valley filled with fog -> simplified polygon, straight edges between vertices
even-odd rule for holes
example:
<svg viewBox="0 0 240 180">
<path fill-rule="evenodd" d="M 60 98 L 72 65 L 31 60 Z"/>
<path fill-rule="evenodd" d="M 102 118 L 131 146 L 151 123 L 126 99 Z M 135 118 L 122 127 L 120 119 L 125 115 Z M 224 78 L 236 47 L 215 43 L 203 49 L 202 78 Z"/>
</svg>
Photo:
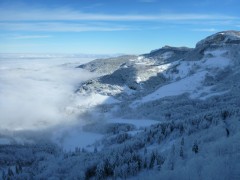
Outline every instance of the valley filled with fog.
<svg viewBox="0 0 240 180">
<path fill-rule="evenodd" d="M 77 95 L 74 93 L 80 83 L 96 76 L 96 74 L 88 72 L 84 70 L 75 68 L 77 66 L 91 60 L 97 57 L 81 57 L 70 55 L 54 55 L 30 54 L 26 55 L 22 54 L 6 54 L 0 56 L 0 122 L 1 126 L 0 143 L 5 144 L 16 142 L 21 143 L 31 142 L 42 138 L 54 140 L 56 142 L 61 144 L 60 141 L 69 148 L 77 146 L 79 142 L 82 145 L 86 145 L 86 141 L 78 137 L 86 135 L 81 130 L 81 124 L 84 124 L 84 120 L 79 118 L 78 117 L 78 113 L 73 110 L 74 105 L 84 103 L 85 99 L 83 96 Z M 63 141 L 63 134 L 68 137 L 69 141 Z M 72 129 L 72 126 L 77 129 L 75 133 Z M 74 135 L 68 135 L 70 130 Z M 93 135 L 93 140 L 99 136 Z M 76 141 L 76 134 L 79 139 Z"/>
</svg>

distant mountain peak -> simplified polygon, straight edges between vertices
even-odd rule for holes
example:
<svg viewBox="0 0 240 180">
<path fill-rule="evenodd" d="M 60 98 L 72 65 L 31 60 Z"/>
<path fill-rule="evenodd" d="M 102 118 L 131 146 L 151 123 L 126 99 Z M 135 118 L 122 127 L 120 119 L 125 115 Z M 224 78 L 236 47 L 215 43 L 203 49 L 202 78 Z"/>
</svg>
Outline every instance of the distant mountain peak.
<svg viewBox="0 0 240 180">
<path fill-rule="evenodd" d="M 177 47 L 166 45 L 161 48 L 157 49 L 151 51 L 150 54 L 153 53 L 165 51 L 167 50 L 167 51 L 171 50 L 176 51 L 187 51 L 191 49 L 192 48 L 184 47 Z"/>
<path fill-rule="evenodd" d="M 236 31 L 230 30 L 229 31 L 225 31 L 219 32 L 208 37 L 200 41 L 196 44 L 196 48 L 203 46 L 218 46 L 229 45 L 240 44 L 240 31 Z"/>
<path fill-rule="evenodd" d="M 240 37 L 240 31 L 232 30 L 228 30 L 230 31 L 224 31 L 216 33 L 217 34 L 227 35 L 236 36 Z"/>
</svg>

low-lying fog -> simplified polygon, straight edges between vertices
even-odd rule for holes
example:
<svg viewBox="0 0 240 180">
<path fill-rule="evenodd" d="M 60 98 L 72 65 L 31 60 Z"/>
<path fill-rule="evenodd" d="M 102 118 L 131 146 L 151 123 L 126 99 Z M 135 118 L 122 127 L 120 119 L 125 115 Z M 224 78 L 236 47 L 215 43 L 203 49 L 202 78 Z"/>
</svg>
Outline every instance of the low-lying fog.
<svg viewBox="0 0 240 180">
<path fill-rule="evenodd" d="M 70 142 L 77 144 L 76 140 L 65 142 L 63 142 L 62 135 L 64 133 L 68 133 L 66 129 L 74 124 L 80 124 L 82 120 L 77 117 L 77 113 L 68 112 L 77 99 L 82 98 L 73 93 L 81 82 L 96 76 L 96 74 L 90 73 L 75 67 L 95 58 L 86 58 L 74 56 L 55 56 L 21 55 L 17 54 L 15 55 L 8 55 L 0 56 L 0 142 L 3 143 L 9 142 L 4 138 L 6 134 L 11 135 L 16 142 L 17 137 L 13 136 L 18 132 L 24 133 L 22 132 L 31 132 L 32 134 L 41 132 L 57 127 L 51 134 L 55 134 L 55 139 L 60 141 L 68 146 L 74 146 Z M 80 132 L 76 129 L 71 132 L 76 134 L 81 136 Z M 71 134 L 67 137 L 76 136 Z M 18 141 L 23 141 L 22 139 Z"/>
</svg>

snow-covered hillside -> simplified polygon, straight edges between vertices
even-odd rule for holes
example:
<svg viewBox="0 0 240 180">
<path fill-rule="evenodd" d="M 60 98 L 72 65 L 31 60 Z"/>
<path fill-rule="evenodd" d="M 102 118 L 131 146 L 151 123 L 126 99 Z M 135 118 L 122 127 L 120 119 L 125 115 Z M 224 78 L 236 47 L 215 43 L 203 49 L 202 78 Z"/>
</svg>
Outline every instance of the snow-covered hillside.
<svg viewBox="0 0 240 180">
<path fill-rule="evenodd" d="M 240 179 L 240 92 L 240 36 L 238 31 L 225 31 L 210 36 L 198 42 L 195 48 L 177 47 L 167 46 L 139 56 L 122 56 L 118 58 L 102 59 L 76 66 L 75 70 L 84 69 L 99 75 L 79 83 L 73 95 L 74 100 L 65 107 L 67 113 L 77 115 L 78 121 L 74 121 L 71 125 L 51 127 L 50 132 L 42 130 L 45 134 L 44 138 L 35 138 L 35 140 L 24 145 L 19 143 L 13 144 L 14 138 L 9 132 L 1 135 L 0 156 L 0 169 L 3 173 L 3 177 L 9 176 L 16 179 L 42 179 L 46 178 L 57 179 L 197 179 Z M 33 136 L 33 132 L 19 133 L 22 137 Z M 84 120 L 83 124 L 79 125 L 80 120 Z M 50 139 L 46 132 L 52 135 Z"/>
</svg>

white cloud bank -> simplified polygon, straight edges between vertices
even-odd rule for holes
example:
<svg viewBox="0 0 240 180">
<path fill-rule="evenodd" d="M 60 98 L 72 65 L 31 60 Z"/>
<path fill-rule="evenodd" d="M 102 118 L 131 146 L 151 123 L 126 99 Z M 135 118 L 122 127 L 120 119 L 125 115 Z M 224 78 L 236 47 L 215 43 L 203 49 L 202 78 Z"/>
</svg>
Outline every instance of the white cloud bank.
<svg viewBox="0 0 240 180">
<path fill-rule="evenodd" d="M 94 75 L 80 69 L 72 68 L 84 62 L 83 60 L 74 59 L 74 61 L 70 61 L 71 57 L 62 59 L 48 58 L 29 58 L 25 59 L 17 55 L 16 59 L 10 58 L 0 59 L 0 119 L 1 129 L 16 130 L 25 130 L 40 129 L 64 123 L 68 123 L 70 124 L 75 120 L 76 116 L 67 114 L 65 108 L 75 100 L 74 90 L 79 83 L 94 76 Z"/>
</svg>

